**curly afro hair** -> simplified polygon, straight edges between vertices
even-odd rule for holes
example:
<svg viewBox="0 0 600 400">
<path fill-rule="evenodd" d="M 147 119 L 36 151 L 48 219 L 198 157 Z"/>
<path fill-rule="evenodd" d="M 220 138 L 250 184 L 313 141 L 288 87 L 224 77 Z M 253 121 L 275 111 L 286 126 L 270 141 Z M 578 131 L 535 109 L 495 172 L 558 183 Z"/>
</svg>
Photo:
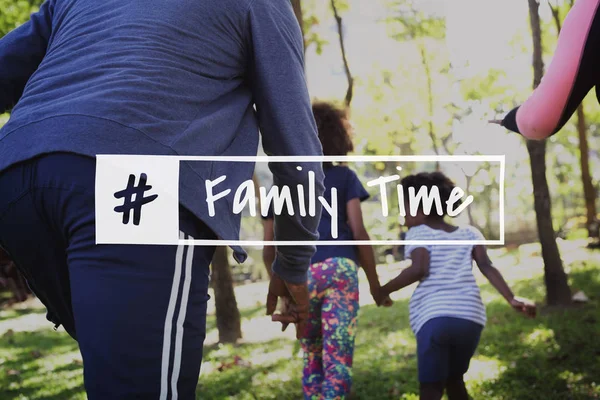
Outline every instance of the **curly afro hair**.
<svg viewBox="0 0 600 400">
<path fill-rule="evenodd" d="M 322 102 L 317 102 L 313 104 L 312 109 L 317 126 L 319 139 L 322 145 L 324 156 L 343 156 L 354 150 L 353 144 L 347 128 L 347 115 L 345 111 L 330 103 Z"/>
<path fill-rule="evenodd" d="M 454 182 L 441 172 L 423 172 L 408 176 L 401 180 L 405 200 L 409 198 L 409 188 L 413 187 L 416 193 L 424 186 L 427 187 L 427 192 L 430 193 L 433 187 L 437 187 L 439 191 L 442 204 L 446 204 L 449 199 L 452 192 L 456 186 Z M 442 218 L 447 215 L 447 209 L 443 206 L 442 209 L 444 214 Z M 439 217 L 437 213 L 432 213 L 429 217 L 434 218 Z M 455 207 L 460 205 L 463 202 L 460 200 L 454 203 Z"/>
</svg>

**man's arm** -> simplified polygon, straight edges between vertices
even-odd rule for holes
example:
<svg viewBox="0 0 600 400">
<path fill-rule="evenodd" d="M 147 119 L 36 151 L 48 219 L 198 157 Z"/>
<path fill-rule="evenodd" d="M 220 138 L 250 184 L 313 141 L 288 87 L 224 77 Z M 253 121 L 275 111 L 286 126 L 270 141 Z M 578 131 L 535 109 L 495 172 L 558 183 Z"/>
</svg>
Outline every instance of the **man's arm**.
<svg viewBox="0 0 600 400">
<path fill-rule="evenodd" d="M 45 55 L 52 30 L 52 18 L 55 0 L 47 0 L 41 6 L 38 12 L 31 15 L 30 20 L 7 34 L 0 41 L 0 114 L 13 108 L 20 98 L 27 82 L 31 76 L 37 69 Z"/>
<path fill-rule="evenodd" d="M 521 134 L 528 139 L 540 140 L 548 137 L 559 131 L 568 121 L 588 93 L 598 82 L 598 73 L 600 66 L 600 57 L 598 53 L 600 49 L 600 0 L 577 0 L 566 18 L 560 33 L 556 50 L 551 63 L 542 81 L 525 103 L 508 113 L 501 124 L 508 129 Z"/>
<path fill-rule="evenodd" d="M 318 156 L 323 154 L 317 133 L 304 73 L 303 39 L 289 0 L 255 0 L 250 5 L 248 12 L 249 55 L 251 73 L 248 77 L 252 87 L 265 153 L 274 156 Z M 286 184 L 292 192 L 294 215 L 290 216 L 285 212 L 281 215 L 275 215 L 275 239 L 279 241 L 316 241 L 318 237 L 318 226 L 321 214 L 321 206 L 317 200 L 311 217 L 309 206 L 309 170 L 314 172 L 314 199 L 324 193 L 323 181 L 324 177 L 321 162 L 280 163 L 270 163 L 270 168 L 274 176 L 274 184 L 281 188 Z M 289 283 L 305 283 L 310 260 L 315 252 L 315 245 L 296 245 L 292 246 L 278 246 L 273 267 L 274 272 Z M 297 191 L 297 185 L 302 185 L 304 189 L 303 197 L 308 216 L 300 217 Z"/>
</svg>

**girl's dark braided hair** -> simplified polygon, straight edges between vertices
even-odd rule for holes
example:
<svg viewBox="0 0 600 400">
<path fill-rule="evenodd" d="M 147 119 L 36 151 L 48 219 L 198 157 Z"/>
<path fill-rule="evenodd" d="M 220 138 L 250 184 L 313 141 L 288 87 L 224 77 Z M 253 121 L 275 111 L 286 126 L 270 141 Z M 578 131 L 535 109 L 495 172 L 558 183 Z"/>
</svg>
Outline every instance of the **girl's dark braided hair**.
<svg viewBox="0 0 600 400">
<path fill-rule="evenodd" d="M 447 215 L 446 203 L 449 199 L 452 192 L 456 186 L 454 182 L 441 172 L 423 172 L 405 177 L 401 181 L 405 200 L 409 198 L 409 188 L 412 186 L 417 193 L 423 186 L 427 188 L 427 193 L 430 193 L 433 187 L 437 187 L 439 191 L 442 204 L 443 217 Z M 454 208 L 458 207 L 463 202 L 459 200 L 454 203 Z M 439 217 L 436 211 L 430 214 L 431 218 Z"/>
</svg>

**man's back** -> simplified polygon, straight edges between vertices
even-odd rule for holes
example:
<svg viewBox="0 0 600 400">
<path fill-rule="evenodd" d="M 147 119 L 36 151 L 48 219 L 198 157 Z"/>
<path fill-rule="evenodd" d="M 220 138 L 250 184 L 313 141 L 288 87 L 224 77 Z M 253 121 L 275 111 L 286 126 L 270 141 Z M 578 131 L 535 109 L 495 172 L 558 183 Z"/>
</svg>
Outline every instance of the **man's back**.
<svg viewBox="0 0 600 400">
<path fill-rule="evenodd" d="M 300 29 L 288 0 L 47 0 L 28 23 L 5 36 L 0 42 L 0 114 L 16 103 L 9 121 L 0 131 L 0 172 L 14 164 L 49 152 L 70 152 L 94 157 L 99 154 L 253 156 L 257 154 L 260 128 L 266 153 L 274 155 L 321 155 L 304 75 L 302 40 Z M 252 165 L 235 163 L 181 162 L 179 202 L 206 223 L 220 238 L 237 239 L 239 235 L 239 216 L 231 213 L 232 194 L 215 204 L 218 220 L 209 216 L 206 207 L 205 181 L 227 175 L 228 188 L 235 188 L 252 176 Z M 295 165 L 280 164 L 276 175 L 286 176 L 280 183 L 293 187 L 306 182 L 306 173 L 298 171 Z M 299 247 L 286 252 L 297 252 L 302 260 L 309 259 L 313 251 Z M 290 227 L 306 226 L 306 222 L 290 216 Z M 301 229 L 300 240 L 315 236 Z M 279 223 L 281 231 L 289 230 L 285 223 Z M 319 169 L 316 182 L 321 182 L 323 174 Z M 242 250 L 236 247 L 236 254 L 244 258 Z M 309 223 L 316 228 L 318 219 Z M 304 277 L 300 269 L 296 277 Z"/>
<path fill-rule="evenodd" d="M 51 13 L 48 17 L 52 30 L 48 40 L 47 52 L 37 71 L 32 75 L 3 135 L 25 124 L 60 115 L 79 115 L 105 119 L 137 130 L 179 153 L 188 149 L 190 141 L 197 140 L 197 133 L 212 133 L 211 139 L 218 139 L 221 132 L 234 133 L 251 107 L 251 91 L 245 80 L 247 40 L 248 2 L 231 0 L 186 0 L 168 1 L 150 0 L 106 1 L 84 0 L 55 0 L 50 3 Z M 230 139 L 210 149 L 211 153 L 221 153 Z"/>
</svg>

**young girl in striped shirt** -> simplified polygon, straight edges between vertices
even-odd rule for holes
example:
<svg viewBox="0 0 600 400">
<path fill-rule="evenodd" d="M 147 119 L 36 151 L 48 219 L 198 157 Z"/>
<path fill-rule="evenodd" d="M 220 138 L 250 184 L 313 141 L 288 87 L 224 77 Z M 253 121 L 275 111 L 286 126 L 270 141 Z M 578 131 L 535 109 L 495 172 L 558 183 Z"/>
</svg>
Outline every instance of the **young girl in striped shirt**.
<svg viewBox="0 0 600 400">
<path fill-rule="evenodd" d="M 457 227 L 449 224 L 434 209 L 431 215 L 426 215 L 421 207 L 414 216 L 406 215 L 406 224 L 409 228 L 406 240 L 424 242 L 405 246 L 405 255 L 412 260 L 412 265 L 391 281 L 382 287 L 380 295 L 385 296 L 415 282 L 420 282 L 410 301 L 410 325 L 417 338 L 418 368 L 421 400 L 440 400 L 446 390 L 449 400 L 469 400 L 462 376 L 467 372 L 472 357 L 478 345 L 481 332 L 486 322 L 486 313 L 472 269 L 473 259 L 483 274 L 514 309 L 529 316 L 535 316 L 536 306 L 528 300 L 516 298 L 498 270 L 492 264 L 483 245 L 430 245 L 431 241 L 446 240 L 460 240 L 471 241 L 484 240 L 483 235 L 473 226 Z M 409 188 L 413 187 L 416 193 L 424 186 L 429 194 L 434 186 L 438 188 L 442 204 L 446 204 L 455 185 L 441 172 L 410 175 L 401 181 L 405 199 L 409 199 Z M 406 204 L 406 211 L 411 208 Z"/>
</svg>

